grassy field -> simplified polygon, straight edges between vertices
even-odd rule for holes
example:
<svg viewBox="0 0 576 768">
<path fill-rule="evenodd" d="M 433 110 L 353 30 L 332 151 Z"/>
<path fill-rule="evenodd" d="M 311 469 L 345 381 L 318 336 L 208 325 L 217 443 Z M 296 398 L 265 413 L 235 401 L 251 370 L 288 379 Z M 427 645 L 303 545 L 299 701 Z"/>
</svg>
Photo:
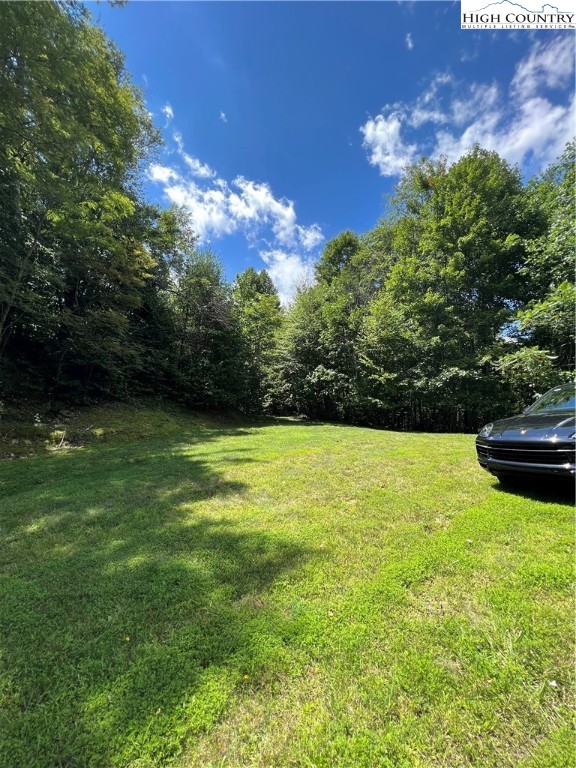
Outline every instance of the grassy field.
<svg viewBox="0 0 576 768">
<path fill-rule="evenodd" d="M 160 409 L 107 407 L 70 414 L 63 425 L 1 426 L 5 455 L 17 458 L 0 462 L 0 767 L 22 768 L 286 766 L 340 768 L 573 767 L 573 508 L 568 495 L 548 489 L 505 490 L 476 464 L 472 436 L 405 434 L 277 419 L 243 423 Z"/>
</svg>

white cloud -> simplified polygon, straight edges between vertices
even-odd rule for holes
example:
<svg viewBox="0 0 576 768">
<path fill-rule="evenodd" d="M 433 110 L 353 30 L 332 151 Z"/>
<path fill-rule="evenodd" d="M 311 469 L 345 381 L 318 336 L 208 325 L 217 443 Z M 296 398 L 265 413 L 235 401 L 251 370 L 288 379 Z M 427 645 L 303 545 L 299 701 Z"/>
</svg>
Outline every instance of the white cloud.
<svg viewBox="0 0 576 768">
<path fill-rule="evenodd" d="M 179 152 L 185 151 L 184 150 L 184 145 L 182 136 L 178 131 L 174 131 L 173 134 L 173 139 L 175 142 L 177 146 Z"/>
<path fill-rule="evenodd" d="M 457 126 L 468 124 L 476 118 L 490 112 L 494 111 L 497 107 L 500 96 L 498 85 L 494 83 L 490 85 L 472 83 L 468 91 L 460 97 L 454 98 L 451 103 L 451 114 L 449 119 Z"/>
<path fill-rule="evenodd" d="M 449 162 L 454 162 L 476 143 L 486 149 L 495 151 L 510 162 L 520 164 L 528 160 L 534 160 L 537 166 L 543 167 L 557 158 L 574 135 L 576 113 L 574 99 L 569 104 L 555 105 L 541 95 L 523 100 L 514 105 L 513 116 L 509 115 L 505 107 L 500 103 L 492 108 L 478 113 L 477 117 L 469 123 L 460 135 L 446 130 L 437 133 L 433 157 L 445 156 Z"/>
<path fill-rule="evenodd" d="M 219 116 L 221 121 L 225 123 L 226 123 L 229 121 L 225 112 L 221 111 Z"/>
<path fill-rule="evenodd" d="M 209 165 L 203 163 L 198 159 L 183 152 L 182 156 L 193 176 L 200 178 L 212 178 L 216 176 L 216 172 L 211 169 Z"/>
<path fill-rule="evenodd" d="M 311 259 L 307 259 L 296 253 L 289 253 L 276 249 L 267 251 L 261 251 L 260 256 L 267 265 L 267 269 L 278 291 L 280 299 L 283 305 L 288 305 L 292 300 L 298 288 L 312 281 L 314 272 L 314 264 Z"/>
<path fill-rule="evenodd" d="M 166 103 L 162 109 L 162 113 L 164 114 L 168 121 L 172 120 L 174 116 L 174 114 L 172 106 L 168 103 Z"/>
<path fill-rule="evenodd" d="M 318 246 L 325 240 L 321 230 L 320 225 L 314 224 L 309 227 L 302 227 L 297 224 L 298 232 L 298 238 L 303 248 L 307 251 L 312 250 Z"/>
<path fill-rule="evenodd" d="M 512 93 L 522 100 L 538 93 L 542 87 L 553 88 L 562 88 L 573 82 L 574 70 L 574 39 L 572 35 L 557 37 L 546 43 L 536 43 L 528 56 L 518 64 L 511 87 Z"/>
<path fill-rule="evenodd" d="M 179 179 L 179 174 L 174 169 L 164 166 L 156 164 L 152 164 L 149 169 L 148 175 L 151 180 L 162 183 L 166 183 Z"/>
<path fill-rule="evenodd" d="M 239 192 L 230 194 L 230 210 L 235 219 L 248 224 L 257 223 L 263 223 L 270 224 L 274 234 L 279 243 L 286 245 L 293 243 L 296 237 L 296 215 L 293 202 L 285 199 L 278 200 L 274 197 L 270 188 L 267 184 L 250 181 L 239 175 L 233 183 Z"/>
<path fill-rule="evenodd" d="M 202 163 L 200 160 L 186 153 L 182 137 L 180 133 L 176 131 L 173 134 L 173 138 L 177 146 L 177 152 L 184 162 L 194 177 L 203 178 L 212 178 L 216 176 L 216 172 L 207 164 Z"/>
<path fill-rule="evenodd" d="M 399 175 L 407 164 L 414 160 L 417 148 L 415 144 L 406 144 L 400 136 L 402 126 L 405 121 L 405 115 L 399 112 L 392 112 L 389 116 L 379 115 L 374 119 L 370 118 L 360 129 L 364 136 L 363 146 L 369 150 L 369 162 L 373 165 L 378 166 L 381 175 L 388 176 Z"/>
<path fill-rule="evenodd" d="M 406 35 L 405 42 L 406 46 L 409 50 L 413 50 L 414 46 L 414 43 L 410 32 Z"/>
<path fill-rule="evenodd" d="M 574 76 L 574 37 L 558 35 L 545 43 L 534 42 L 530 51 L 517 65 L 514 76 L 508 86 L 478 82 L 466 84 L 457 81 L 449 74 L 436 75 L 422 94 L 411 104 L 388 104 L 376 118 L 370 118 L 360 129 L 363 134 L 369 162 L 379 168 L 382 176 L 400 176 L 405 165 L 421 153 L 437 158 L 444 155 L 452 163 L 477 143 L 487 149 L 496 151 L 510 162 L 517 163 L 530 162 L 536 168 L 543 167 L 557 157 L 574 134 L 576 125 L 574 99 L 568 102 L 566 93 L 557 92 L 554 98 L 550 91 L 556 89 L 568 89 Z M 415 132 L 427 125 L 427 133 Z"/>
<path fill-rule="evenodd" d="M 449 118 L 444 112 L 442 106 L 442 99 L 443 95 L 454 83 L 453 77 L 447 73 L 439 73 L 434 76 L 428 87 L 417 99 L 413 106 L 408 111 L 405 105 L 396 105 L 396 108 L 407 113 L 406 118 L 409 125 L 414 127 L 418 127 L 428 122 L 441 124 L 447 122 Z"/>
<path fill-rule="evenodd" d="M 205 241 L 211 236 L 219 237 L 234 232 L 243 232 L 250 241 L 256 243 L 269 229 L 274 242 L 283 247 L 297 247 L 310 252 L 324 240 L 320 227 L 316 224 L 306 227 L 298 224 L 293 202 L 284 198 L 276 200 L 268 184 L 248 180 L 241 176 L 230 182 L 204 174 L 202 178 L 211 180 L 210 186 L 203 186 L 190 178 L 185 178 L 173 169 L 162 166 L 151 166 L 150 178 L 165 184 L 164 192 L 171 201 L 188 209 L 191 214 L 193 225 L 201 241 Z M 198 177 L 195 166 L 191 174 Z"/>
<path fill-rule="evenodd" d="M 463 64 L 464 63 L 477 59 L 479 55 L 478 48 L 467 48 L 461 51 L 460 60 Z"/>
<path fill-rule="evenodd" d="M 171 202 L 186 209 L 190 213 L 191 223 L 201 243 L 235 233 L 243 234 L 251 248 L 257 249 L 278 289 L 283 303 L 289 301 L 300 281 L 311 274 L 314 254 L 324 240 L 320 225 L 305 226 L 298 223 L 294 202 L 288 199 L 275 197 L 269 185 L 239 176 L 230 181 L 218 177 L 210 167 L 186 152 L 182 136 L 176 132 L 172 135 L 177 149 L 171 156 L 177 158 L 177 168 L 159 164 L 150 165 L 148 173 L 150 179 L 162 185 L 165 196 Z"/>
<path fill-rule="evenodd" d="M 186 209 L 190 214 L 192 226 L 199 237 L 200 243 L 207 243 L 211 236 L 220 237 L 224 235 L 233 233 L 237 228 L 236 222 L 228 216 L 227 201 L 227 192 L 219 188 L 202 189 L 194 182 L 190 180 L 180 182 L 165 187 L 164 192 L 171 202 Z"/>
</svg>

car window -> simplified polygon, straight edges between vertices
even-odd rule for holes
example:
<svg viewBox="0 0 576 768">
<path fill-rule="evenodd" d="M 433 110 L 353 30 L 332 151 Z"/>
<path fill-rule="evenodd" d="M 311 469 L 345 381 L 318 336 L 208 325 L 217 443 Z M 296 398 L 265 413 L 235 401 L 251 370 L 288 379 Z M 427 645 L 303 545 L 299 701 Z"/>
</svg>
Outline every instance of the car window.
<svg viewBox="0 0 576 768">
<path fill-rule="evenodd" d="M 552 389 L 544 395 L 531 406 L 527 410 L 528 413 L 542 413 L 551 411 L 572 410 L 576 409 L 576 393 L 573 386 L 559 387 Z"/>
</svg>

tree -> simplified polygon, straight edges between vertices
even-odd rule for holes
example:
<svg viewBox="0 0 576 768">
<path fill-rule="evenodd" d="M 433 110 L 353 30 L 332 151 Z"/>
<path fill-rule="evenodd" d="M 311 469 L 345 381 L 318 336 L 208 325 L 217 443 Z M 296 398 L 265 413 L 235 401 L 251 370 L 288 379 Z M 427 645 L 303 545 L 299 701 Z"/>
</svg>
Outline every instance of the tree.
<svg viewBox="0 0 576 768">
<path fill-rule="evenodd" d="M 331 240 L 325 245 L 322 256 L 316 266 L 316 275 L 318 280 L 326 282 L 328 284 L 343 270 L 360 248 L 360 242 L 358 236 L 354 233 L 347 230 Z"/>
<path fill-rule="evenodd" d="M 546 227 L 542 233 L 528 242 L 526 263 L 522 270 L 531 294 L 531 300 L 518 312 L 519 330 L 530 346 L 535 345 L 554 357 L 559 369 L 572 370 L 574 366 L 574 310 L 576 299 L 576 288 L 574 284 L 574 256 L 576 252 L 576 234 L 574 222 L 576 179 L 576 141 L 572 141 L 558 160 L 527 189 L 532 209 L 545 217 Z"/>
<path fill-rule="evenodd" d="M 237 276 L 232 292 L 235 313 L 240 325 L 244 346 L 244 354 L 243 375 L 245 391 L 245 400 L 243 406 L 245 411 L 258 413 L 270 406 L 270 373 L 276 346 L 278 333 L 282 324 L 283 316 L 277 291 L 267 271 L 262 269 L 259 273 L 252 266 Z"/>
<path fill-rule="evenodd" d="M 496 408 L 498 380 L 488 361 L 502 346 L 502 334 L 522 299 L 524 289 L 518 273 L 525 260 L 524 240 L 531 227 L 519 172 L 493 153 L 475 148 L 448 169 L 427 164 L 417 163 L 401 186 L 399 201 L 394 202 L 390 241 L 393 253 L 379 294 L 370 307 L 361 337 L 361 353 L 369 383 L 367 394 L 391 415 L 395 399 L 397 417 L 413 426 L 451 429 L 474 428 L 481 419 L 485 402 Z M 404 355 L 397 341 L 403 340 Z"/>
<path fill-rule="evenodd" d="M 153 262 L 150 278 L 146 282 L 141 292 L 141 304 L 131 315 L 131 335 L 132 343 L 144 350 L 134 382 L 140 390 L 149 394 L 171 396 L 176 392 L 175 380 L 177 371 L 176 322 L 174 302 L 187 260 L 195 251 L 197 237 L 191 227 L 189 214 L 183 209 L 175 206 L 162 210 L 150 205 L 141 207 L 143 237 Z"/>
<path fill-rule="evenodd" d="M 4 3 L 0 9 L 0 160 L 2 165 L 0 199 L 5 205 L 0 221 L 0 353 L 9 354 L 12 363 L 40 345 L 50 357 L 43 361 L 57 383 L 67 360 L 75 357 L 75 376 L 81 378 L 96 366 L 111 373 L 127 364 L 124 347 L 130 312 L 139 304 L 138 296 L 153 264 L 135 230 L 134 220 L 138 204 L 136 182 L 139 167 L 158 138 L 139 94 L 125 73 L 122 56 L 80 6 L 49 2 L 38 4 Z"/>
<path fill-rule="evenodd" d="M 185 260 L 181 275 L 176 281 L 171 301 L 175 325 L 175 386 L 177 394 L 188 404 L 197 407 L 237 407 L 245 398 L 242 364 L 244 357 L 244 346 L 240 327 L 233 311 L 229 287 L 224 283 L 221 265 L 211 251 L 194 250 Z"/>
</svg>

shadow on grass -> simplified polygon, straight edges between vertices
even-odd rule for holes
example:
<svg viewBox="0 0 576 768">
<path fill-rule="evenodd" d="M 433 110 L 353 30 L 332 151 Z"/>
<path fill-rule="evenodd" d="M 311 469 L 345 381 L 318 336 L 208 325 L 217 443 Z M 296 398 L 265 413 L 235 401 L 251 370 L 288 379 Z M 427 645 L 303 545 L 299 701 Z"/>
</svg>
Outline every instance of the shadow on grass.
<svg viewBox="0 0 576 768">
<path fill-rule="evenodd" d="M 212 725 L 224 712 L 235 690 L 264 673 L 282 643 L 281 628 L 266 601 L 267 591 L 277 579 L 313 556 L 288 539 L 244 527 L 218 515 L 218 503 L 241 504 L 246 485 L 226 480 L 220 472 L 228 461 L 251 462 L 250 451 L 234 441 L 246 434 L 242 429 L 216 429 L 184 436 L 182 440 L 149 440 L 134 444 L 102 446 L 10 464 L 1 490 L 3 544 L 0 565 L 0 764 L 19 767 L 161 765 L 179 752 L 184 742 Z M 229 450 L 202 453 L 201 444 L 225 439 Z M 194 454 L 182 447 L 193 439 L 197 443 Z"/>
<path fill-rule="evenodd" d="M 527 477 L 504 479 L 500 481 L 495 481 L 494 488 L 503 493 L 521 496 L 534 501 L 562 504 L 573 504 L 576 500 L 576 492 L 574 480 L 562 477 L 555 478 L 551 477 Z"/>
</svg>

